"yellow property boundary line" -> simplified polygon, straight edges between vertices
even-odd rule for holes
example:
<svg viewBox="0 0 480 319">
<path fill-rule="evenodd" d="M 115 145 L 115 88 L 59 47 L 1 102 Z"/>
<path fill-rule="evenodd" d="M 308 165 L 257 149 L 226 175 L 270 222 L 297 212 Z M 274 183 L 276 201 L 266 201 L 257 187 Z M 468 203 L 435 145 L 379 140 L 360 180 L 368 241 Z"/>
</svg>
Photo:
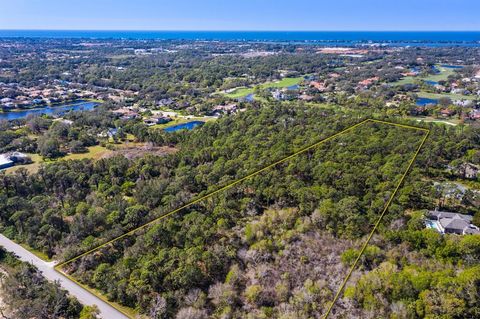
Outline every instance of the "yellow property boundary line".
<svg viewBox="0 0 480 319">
<path fill-rule="evenodd" d="M 361 249 L 355 261 L 349 270 L 346 276 L 338 290 L 336 294 L 327 311 L 323 317 L 325 319 L 329 316 L 336 302 L 339 298 L 353 272 L 357 266 L 371 239 L 377 229 L 388 209 L 393 199 L 403 183 L 405 179 L 411 168 L 430 133 L 429 129 L 415 127 L 382 121 L 372 119 L 371 121 L 374 122 L 387 124 L 399 126 L 405 128 L 415 128 L 422 131 L 426 132 L 412 159 L 410 161 L 406 169 L 394 191 L 387 202 L 381 214 L 377 220 L 372 230 L 368 236 Z"/>
<path fill-rule="evenodd" d="M 79 282 L 71 276 L 65 273 L 61 268 L 85 256 L 111 244 L 116 241 L 131 235 L 140 230 L 145 228 L 178 212 L 205 199 L 209 198 L 242 182 L 245 180 L 301 154 L 360 126 L 370 122 L 395 126 L 408 129 L 422 130 L 426 133 L 415 153 L 407 168 L 385 206 L 373 229 L 369 235 L 354 263 L 351 267 L 348 273 L 337 292 L 324 317 L 327 318 L 349 279 L 377 228 L 384 216 L 388 208 L 408 173 L 431 131 L 425 128 L 414 126 L 373 119 L 366 119 L 341 131 L 303 148 L 298 151 L 262 168 L 257 170 L 250 174 L 205 195 L 189 202 L 167 213 L 100 245 L 61 263 L 57 264 L 54 268 L 57 272 L 66 277 L 102 300 L 128 317 L 134 319 L 131 315 L 127 313 L 117 305 L 108 300 L 104 295 L 100 294 L 91 288 Z"/>
</svg>

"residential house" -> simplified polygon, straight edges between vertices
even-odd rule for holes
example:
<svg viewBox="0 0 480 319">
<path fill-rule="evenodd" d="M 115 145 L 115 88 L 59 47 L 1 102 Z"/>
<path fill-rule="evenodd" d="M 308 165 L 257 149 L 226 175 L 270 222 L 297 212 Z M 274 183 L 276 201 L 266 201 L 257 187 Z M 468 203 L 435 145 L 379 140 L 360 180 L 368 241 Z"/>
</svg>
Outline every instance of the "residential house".
<svg viewBox="0 0 480 319">
<path fill-rule="evenodd" d="M 121 119 L 134 119 L 138 117 L 139 115 L 137 112 L 129 108 L 123 108 L 119 109 L 112 111 L 115 115 L 116 114 L 120 115 Z"/>
<path fill-rule="evenodd" d="M 473 101 L 469 100 L 455 100 L 454 99 L 453 104 L 461 107 L 472 107 L 474 103 Z"/>
<path fill-rule="evenodd" d="M 379 81 L 379 77 L 374 77 L 366 79 L 359 81 L 359 87 L 367 88 L 369 87 L 375 82 Z"/>
<path fill-rule="evenodd" d="M 474 179 L 478 177 L 479 176 L 479 172 L 480 170 L 478 166 L 470 163 L 466 163 L 461 165 L 464 172 L 464 176 L 467 178 Z"/>
<path fill-rule="evenodd" d="M 480 109 L 474 109 L 476 110 L 472 110 L 469 114 L 469 118 L 473 120 L 480 120 Z"/>
<path fill-rule="evenodd" d="M 451 212 L 444 212 L 436 210 L 432 211 L 428 211 L 426 215 L 427 219 L 426 224 L 428 228 L 432 228 L 443 234 L 457 234 L 461 235 L 470 234 L 480 234 L 480 229 L 476 226 L 471 223 L 473 218 L 469 215 L 462 214 Z"/>
<path fill-rule="evenodd" d="M 276 100 L 280 100 L 284 99 L 284 93 L 279 90 L 274 90 L 272 93 L 272 97 Z"/>
<path fill-rule="evenodd" d="M 237 104 L 233 103 L 232 104 L 222 105 L 218 105 L 213 107 L 214 114 L 215 113 L 232 113 L 236 111 L 237 109 Z"/>
<path fill-rule="evenodd" d="M 157 100 L 157 105 L 161 107 L 166 106 L 168 106 L 174 103 L 173 99 L 169 98 L 165 98 L 163 99 L 162 99 L 158 101 Z"/>
<path fill-rule="evenodd" d="M 314 87 L 320 92 L 324 92 L 327 88 L 325 84 L 325 82 L 311 81 L 310 84 L 310 86 Z"/>
<path fill-rule="evenodd" d="M 451 116 L 455 114 L 455 111 L 454 110 L 446 109 L 442 109 L 440 112 L 442 116 L 447 117 Z"/>
<path fill-rule="evenodd" d="M 164 124 L 169 122 L 173 120 L 169 117 L 165 117 L 161 116 L 163 117 L 152 117 L 144 120 L 144 123 L 149 126 L 152 126 L 158 124 Z"/>
<path fill-rule="evenodd" d="M 5 169 L 14 166 L 14 162 L 6 155 L 5 154 L 1 154 L 0 157 L 0 170 L 3 169 Z"/>
<path fill-rule="evenodd" d="M 26 154 L 18 152 L 12 152 L 10 153 L 0 154 L 0 169 L 5 169 L 11 167 L 15 165 L 15 163 L 24 163 L 29 162 L 31 161 L 29 157 Z"/>
</svg>

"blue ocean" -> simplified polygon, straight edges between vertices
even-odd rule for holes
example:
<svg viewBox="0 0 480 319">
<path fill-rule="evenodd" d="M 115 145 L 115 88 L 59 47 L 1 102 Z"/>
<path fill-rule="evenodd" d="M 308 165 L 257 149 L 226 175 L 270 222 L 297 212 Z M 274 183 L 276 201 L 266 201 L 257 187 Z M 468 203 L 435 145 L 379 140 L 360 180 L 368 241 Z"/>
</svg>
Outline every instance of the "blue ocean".
<svg viewBox="0 0 480 319">
<path fill-rule="evenodd" d="M 456 32 L 444 31 L 340 31 L 97 31 L 91 30 L 87 31 L 75 30 L 0 30 L 0 38 L 23 37 L 50 38 L 73 38 L 106 39 L 147 39 L 170 40 L 208 40 L 241 41 L 309 42 L 332 43 L 379 43 L 405 45 L 444 46 L 454 45 L 471 46 L 480 46 L 480 31 L 460 31 Z"/>
</svg>

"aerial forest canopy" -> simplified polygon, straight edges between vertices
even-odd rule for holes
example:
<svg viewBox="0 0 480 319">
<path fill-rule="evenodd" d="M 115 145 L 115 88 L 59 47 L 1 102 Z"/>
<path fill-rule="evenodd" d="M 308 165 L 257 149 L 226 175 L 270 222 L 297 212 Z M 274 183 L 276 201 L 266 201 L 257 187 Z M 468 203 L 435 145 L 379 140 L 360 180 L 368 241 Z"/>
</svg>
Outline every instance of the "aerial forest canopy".
<svg viewBox="0 0 480 319">
<path fill-rule="evenodd" d="M 352 261 L 352 257 L 371 229 L 399 181 L 422 138 L 422 132 L 381 124 L 368 123 L 213 197 L 68 265 L 65 270 L 86 284 L 103 292 L 112 300 L 155 318 L 174 317 L 244 317 L 251 313 L 284 318 L 318 317 L 324 312 Z M 121 156 L 99 160 L 59 161 L 46 165 L 32 176 L 21 170 L 13 175 L 0 174 L 0 223 L 4 234 L 58 259 L 67 259 L 137 227 L 190 201 L 246 175 L 302 148 L 361 121 L 362 117 L 322 108 L 302 107 L 287 108 L 276 105 L 260 108 L 252 107 L 234 117 L 223 117 L 191 132 L 169 133 L 136 125 L 125 129 L 141 139 L 173 147 L 178 151 L 162 157 L 152 156 L 129 160 Z M 439 166 L 464 156 L 480 142 L 473 129 L 458 130 L 432 126 L 432 134 L 411 173 L 392 204 L 380 229 L 361 262 L 360 273 L 381 267 L 361 280 L 357 289 L 349 288 L 341 303 L 342 307 L 360 315 L 371 310 L 375 294 L 392 280 L 389 276 L 402 276 L 410 266 L 426 272 L 432 267 L 438 269 L 443 262 L 471 267 L 466 258 L 478 260 L 476 236 L 466 236 L 464 241 L 445 241 L 442 253 L 427 250 L 432 234 L 418 226 L 417 215 L 407 216 L 408 224 L 400 223 L 406 210 L 433 208 L 431 177 L 439 175 Z M 441 303 L 452 297 L 438 287 L 438 282 L 432 279 L 423 286 L 393 294 L 389 302 L 408 299 L 409 304 L 419 305 L 404 311 L 417 315 L 448 313 L 449 309 L 426 306 L 426 295 L 435 294 Z M 446 278 L 459 281 L 464 289 L 472 289 L 474 271 L 466 269 L 462 280 L 453 272 L 445 273 Z M 478 311 L 478 299 L 455 295 L 474 311 Z M 434 264 L 423 261 L 419 255 L 429 258 L 434 255 L 442 257 Z M 377 275 L 384 279 L 372 289 L 371 277 Z M 398 258 L 398 245 L 404 249 L 405 259 Z M 385 315 L 394 311 L 385 306 Z"/>
</svg>

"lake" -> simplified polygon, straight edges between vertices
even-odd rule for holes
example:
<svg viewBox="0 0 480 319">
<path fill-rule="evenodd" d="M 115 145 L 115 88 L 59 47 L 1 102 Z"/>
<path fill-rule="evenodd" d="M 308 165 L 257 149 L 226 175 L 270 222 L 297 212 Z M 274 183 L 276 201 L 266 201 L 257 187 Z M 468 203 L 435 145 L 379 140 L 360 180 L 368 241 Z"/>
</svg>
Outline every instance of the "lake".
<svg viewBox="0 0 480 319">
<path fill-rule="evenodd" d="M 417 98 L 416 103 L 417 106 L 425 106 L 431 104 L 435 105 L 438 104 L 438 100 L 437 99 L 421 98 Z"/>
<path fill-rule="evenodd" d="M 36 116 L 45 115 L 61 115 L 70 111 L 88 111 L 93 109 L 100 104 L 96 102 L 84 101 L 80 100 L 75 102 L 66 104 L 47 107 L 18 110 L 0 113 L 0 120 L 8 120 L 8 121 L 26 118 L 27 116 L 32 115 L 38 115 Z"/>
<path fill-rule="evenodd" d="M 454 65 L 442 64 L 441 67 L 453 69 L 460 69 L 464 68 L 464 66 Z"/>
<path fill-rule="evenodd" d="M 164 128 L 164 131 L 169 132 L 173 132 L 186 129 L 186 130 L 190 130 L 196 127 L 204 124 L 206 122 L 200 121 L 192 121 L 190 122 L 184 123 L 176 125 L 170 127 Z"/>
</svg>

